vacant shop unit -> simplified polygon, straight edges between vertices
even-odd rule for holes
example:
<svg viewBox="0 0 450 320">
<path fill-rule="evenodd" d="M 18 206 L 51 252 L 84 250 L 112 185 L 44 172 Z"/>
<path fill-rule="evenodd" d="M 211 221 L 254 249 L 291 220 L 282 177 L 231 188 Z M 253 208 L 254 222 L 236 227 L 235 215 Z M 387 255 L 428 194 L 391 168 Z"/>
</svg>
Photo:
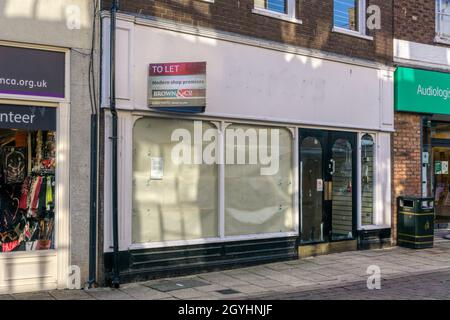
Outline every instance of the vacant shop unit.
<svg viewBox="0 0 450 320">
<path fill-rule="evenodd" d="M 106 280 L 111 280 L 115 271 L 119 271 L 121 280 L 125 281 L 288 259 L 335 250 L 350 250 L 390 244 L 391 194 L 390 168 L 391 133 L 393 129 L 393 70 L 388 64 L 339 54 L 314 51 L 297 46 L 244 36 L 215 29 L 194 27 L 174 21 L 148 18 L 125 13 L 129 8 L 125 4 L 117 14 L 115 38 L 115 59 L 116 103 L 118 119 L 118 231 L 115 239 L 113 221 L 112 156 L 112 119 L 110 111 L 110 13 L 103 11 L 103 95 L 104 131 L 103 135 L 104 155 L 103 177 L 104 263 Z M 367 46 L 372 45 L 371 36 L 355 38 Z M 340 34 L 336 36 L 351 41 L 354 35 Z M 118 270 L 114 270 L 114 257 L 118 258 Z M 116 257 L 113 248 L 116 240 L 118 245 Z"/>
</svg>

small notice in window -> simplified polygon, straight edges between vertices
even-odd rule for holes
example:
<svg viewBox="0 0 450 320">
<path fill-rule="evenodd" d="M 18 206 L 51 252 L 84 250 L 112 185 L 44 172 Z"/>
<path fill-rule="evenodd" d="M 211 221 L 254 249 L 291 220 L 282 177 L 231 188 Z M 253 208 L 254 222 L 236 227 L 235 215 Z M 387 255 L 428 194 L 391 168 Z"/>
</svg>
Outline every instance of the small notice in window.
<svg viewBox="0 0 450 320">
<path fill-rule="evenodd" d="M 323 190 L 323 180 L 321 179 L 317 179 L 317 192 L 322 192 Z"/>
<path fill-rule="evenodd" d="M 422 163 L 425 164 L 429 164 L 429 153 L 427 152 L 423 152 L 422 155 Z"/>
<path fill-rule="evenodd" d="M 434 170 L 436 175 L 438 175 L 442 174 L 442 172 L 441 161 L 435 161 Z"/>
<path fill-rule="evenodd" d="M 447 161 L 441 161 L 441 166 L 442 174 L 448 174 L 449 166 L 449 162 Z"/>
<path fill-rule="evenodd" d="M 151 177 L 149 177 L 153 180 L 161 180 L 163 179 L 164 171 L 164 162 L 163 158 L 159 157 L 151 157 Z"/>
</svg>

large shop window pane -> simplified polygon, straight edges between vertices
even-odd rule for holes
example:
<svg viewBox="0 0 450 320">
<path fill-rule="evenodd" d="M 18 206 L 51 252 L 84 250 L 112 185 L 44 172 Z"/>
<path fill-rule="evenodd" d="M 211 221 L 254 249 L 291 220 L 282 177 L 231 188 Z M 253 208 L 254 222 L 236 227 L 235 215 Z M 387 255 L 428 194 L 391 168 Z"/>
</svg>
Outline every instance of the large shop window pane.
<svg viewBox="0 0 450 320">
<path fill-rule="evenodd" d="M 361 140 L 361 191 L 362 195 L 361 202 L 361 213 L 362 225 L 370 225 L 374 224 L 374 158 L 375 154 L 374 149 L 374 141 L 371 135 L 365 134 Z"/>
<path fill-rule="evenodd" d="M 225 236 L 231 236 L 285 232 L 294 231 L 293 188 L 292 135 L 287 129 L 263 127 L 234 124 L 227 127 L 226 138 L 225 194 Z M 272 156 L 272 170 L 267 170 L 270 166 L 264 157 L 262 162 L 260 154 Z M 238 152 L 245 156 L 245 163 L 239 157 Z M 234 165 L 229 162 L 232 157 Z M 275 154 L 279 149 L 279 157 Z"/>
<path fill-rule="evenodd" d="M 172 155 L 174 148 L 177 155 L 183 155 L 180 140 L 172 141 L 172 135 L 175 131 L 185 138 L 179 138 L 186 143 L 185 154 L 194 163 L 194 153 L 207 147 L 212 142 L 201 142 L 194 147 L 194 136 L 203 136 L 206 130 L 216 128 L 211 123 L 198 121 L 163 119 L 147 117 L 136 121 L 133 133 L 133 203 L 132 226 L 132 243 L 140 243 L 207 238 L 218 236 L 218 173 L 217 165 L 180 163 Z M 197 130 L 194 134 L 194 122 Z"/>
<path fill-rule="evenodd" d="M 56 134 L 52 131 L 27 131 L 11 129 L 0 129 L 0 243 L 2 252 L 46 250 L 55 248 L 55 172 Z"/>
<path fill-rule="evenodd" d="M 334 0 L 334 23 L 335 27 L 356 31 L 358 31 L 358 14 L 359 0 Z"/>
<path fill-rule="evenodd" d="M 255 0 L 255 7 L 257 8 L 264 9 L 280 13 L 287 13 L 287 0 Z"/>
</svg>

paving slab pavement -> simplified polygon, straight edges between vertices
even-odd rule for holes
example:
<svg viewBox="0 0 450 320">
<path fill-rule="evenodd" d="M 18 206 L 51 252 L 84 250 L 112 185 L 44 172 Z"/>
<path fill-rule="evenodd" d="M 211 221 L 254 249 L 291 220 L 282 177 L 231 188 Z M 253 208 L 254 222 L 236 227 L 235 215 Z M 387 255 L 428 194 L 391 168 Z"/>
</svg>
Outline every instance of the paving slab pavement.
<svg viewBox="0 0 450 320">
<path fill-rule="evenodd" d="M 251 299 L 270 300 L 450 300 L 450 270 L 448 270 L 417 275 L 409 275 L 392 279 L 383 280 L 379 290 L 369 290 L 366 285 L 366 282 L 359 282 L 349 285 L 344 285 L 323 289 L 314 289 L 306 291 L 295 291 L 269 294 L 251 297 Z"/>
<path fill-rule="evenodd" d="M 396 247 L 377 250 L 345 252 L 310 258 L 201 274 L 185 277 L 153 280 L 139 283 L 123 284 L 120 289 L 102 288 L 87 290 L 59 290 L 43 292 L 1 295 L 0 300 L 16 299 L 33 300 L 43 299 L 52 300 L 150 300 L 181 299 L 185 300 L 210 299 L 218 300 L 225 299 L 348 299 L 382 299 L 437 298 L 450 297 L 450 241 L 437 239 L 434 248 L 418 250 Z M 382 283 L 385 288 L 384 293 L 368 291 L 366 283 L 368 277 L 367 268 L 374 265 L 380 267 Z M 159 290 L 163 281 L 170 286 L 181 286 L 178 290 L 163 291 Z M 417 287 L 424 287 L 422 282 L 416 279 L 427 279 L 430 283 L 426 290 L 416 291 Z M 189 283 L 193 283 L 197 285 L 189 288 Z"/>
</svg>

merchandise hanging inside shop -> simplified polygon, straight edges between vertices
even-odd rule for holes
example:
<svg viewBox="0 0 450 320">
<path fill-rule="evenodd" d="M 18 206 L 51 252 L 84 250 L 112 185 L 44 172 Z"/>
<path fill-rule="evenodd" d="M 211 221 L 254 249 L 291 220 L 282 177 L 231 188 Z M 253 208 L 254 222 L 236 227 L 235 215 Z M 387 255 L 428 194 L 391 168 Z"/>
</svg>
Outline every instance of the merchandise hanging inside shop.
<svg viewBox="0 0 450 320">
<path fill-rule="evenodd" d="M 0 129 L 0 243 L 2 252 L 43 250 L 54 249 L 54 238 L 55 214 L 54 210 L 55 188 L 55 154 L 56 150 L 55 137 L 55 131 L 26 131 L 11 129 Z"/>
</svg>

